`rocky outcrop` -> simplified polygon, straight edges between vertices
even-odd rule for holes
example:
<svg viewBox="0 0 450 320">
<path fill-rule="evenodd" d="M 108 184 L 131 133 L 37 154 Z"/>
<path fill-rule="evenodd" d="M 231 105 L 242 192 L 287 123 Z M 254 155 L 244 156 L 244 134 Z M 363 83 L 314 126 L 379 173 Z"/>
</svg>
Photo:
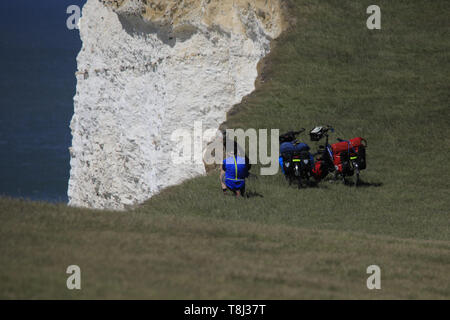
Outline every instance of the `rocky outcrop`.
<svg viewBox="0 0 450 320">
<path fill-rule="evenodd" d="M 71 124 L 73 139 L 71 150 L 71 169 L 68 193 L 70 205 L 95 208 L 121 209 L 144 201 L 164 188 L 205 173 L 203 164 L 173 165 L 170 156 L 175 144 L 170 139 L 172 132 L 178 128 L 192 129 L 194 121 L 202 121 L 205 128 L 217 128 L 225 120 L 227 112 L 245 96 L 254 90 L 258 62 L 270 51 L 270 42 L 284 30 L 284 20 L 280 0 L 88 0 L 83 9 L 80 25 L 80 33 L 83 45 L 78 57 L 77 90 L 74 99 L 74 114 Z"/>
</svg>

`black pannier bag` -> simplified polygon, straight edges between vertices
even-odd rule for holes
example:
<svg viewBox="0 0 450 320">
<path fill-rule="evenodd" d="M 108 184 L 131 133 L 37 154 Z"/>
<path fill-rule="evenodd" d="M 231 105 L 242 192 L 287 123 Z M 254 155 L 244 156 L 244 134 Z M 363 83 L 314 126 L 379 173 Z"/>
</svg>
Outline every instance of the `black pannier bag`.
<svg viewBox="0 0 450 320">
<path fill-rule="evenodd" d="M 358 163 L 360 170 L 362 170 L 366 169 L 366 150 L 364 146 L 360 146 L 358 152 Z"/>
</svg>

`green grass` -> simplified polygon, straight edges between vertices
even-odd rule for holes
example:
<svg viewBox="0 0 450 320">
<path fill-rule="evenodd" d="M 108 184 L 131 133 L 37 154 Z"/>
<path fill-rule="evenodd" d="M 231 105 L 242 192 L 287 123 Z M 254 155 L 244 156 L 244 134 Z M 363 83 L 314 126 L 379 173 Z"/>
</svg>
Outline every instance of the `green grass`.
<svg viewBox="0 0 450 320">
<path fill-rule="evenodd" d="M 92 212 L 59 206 L 2 199 L 1 203 L 2 220 L 0 241 L 2 246 L 1 298 L 160 298 L 164 299 L 257 298 L 265 299 L 332 298 L 449 298 L 448 271 L 450 245 L 448 241 L 420 240 L 371 235 L 359 232 L 332 231 L 260 222 L 248 222 L 191 215 L 176 215 L 140 210 L 133 212 Z M 366 268 L 373 264 L 380 265 L 382 272 L 382 291 L 369 291 L 366 287 Z M 66 290 L 66 266 L 76 264 L 81 267 L 82 291 Z"/>
<path fill-rule="evenodd" d="M 280 131 L 331 123 L 337 130 L 335 137 L 349 138 L 363 135 L 368 141 L 368 168 L 362 176 L 367 185 L 358 189 L 339 184 L 323 183 L 319 187 L 300 191 L 289 187 L 281 176 L 264 176 L 248 181 L 248 190 L 253 196 L 245 200 L 221 195 L 217 172 L 166 190 L 135 210 L 127 212 L 101 212 L 0 198 L 0 298 L 352 298 L 450 298 L 450 200 L 449 150 L 450 140 L 450 98 L 449 89 L 450 25 L 448 21 L 449 1 L 378 1 L 382 14 L 382 30 L 368 30 L 365 25 L 368 1 L 315 1 L 297 0 L 292 10 L 297 19 L 296 26 L 276 41 L 272 52 L 261 67 L 264 80 L 255 91 L 229 113 L 226 125 L 233 128 L 279 128 Z M 67 291 L 65 268 L 71 264 L 78 264 L 82 271 L 82 291 Z M 382 291 L 369 291 L 366 287 L 366 267 L 372 264 L 380 265 L 382 272 Z"/>
</svg>

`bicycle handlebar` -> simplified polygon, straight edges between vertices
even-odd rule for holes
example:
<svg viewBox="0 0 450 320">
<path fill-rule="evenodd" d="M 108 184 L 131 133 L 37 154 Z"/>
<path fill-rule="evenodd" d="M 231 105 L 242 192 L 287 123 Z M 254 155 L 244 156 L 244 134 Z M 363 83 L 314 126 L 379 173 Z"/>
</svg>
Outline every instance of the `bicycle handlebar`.
<svg viewBox="0 0 450 320">
<path fill-rule="evenodd" d="M 280 135 L 279 137 L 281 142 L 287 142 L 296 140 L 296 136 L 305 131 L 305 130 L 306 129 L 302 128 L 298 131 L 290 131 L 286 133 Z"/>
<path fill-rule="evenodd" d="M 306 129 L 302 128 L 298 131 L 291 132 L 295 135 L 297 135 L 304 132 Z"/>
<path fill-rule="evenodd" d="M 324 128 L 324 132 L 328 132 L 329 131 L 334 132 L 334 128 L 332 126 L 328 125 L 327 124 Z"/>
</svg>

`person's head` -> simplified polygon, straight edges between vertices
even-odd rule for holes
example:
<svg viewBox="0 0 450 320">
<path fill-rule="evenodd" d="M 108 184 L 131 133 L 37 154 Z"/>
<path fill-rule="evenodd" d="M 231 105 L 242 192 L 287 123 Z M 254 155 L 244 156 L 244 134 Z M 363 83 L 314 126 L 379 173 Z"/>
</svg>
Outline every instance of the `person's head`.
<svg viewBox="0 0 450 320">
<path fill-rule="evenodd" d="M 223 138 L 223 145 L 225 152 L 226 156 L 229 157 L 234 156 L 245 157 L 245 153 L 244 151 L 239 145 L 236 140 L 228 138 L 225 129 L 223 132 L 222 130 Z"/>
</svg>

